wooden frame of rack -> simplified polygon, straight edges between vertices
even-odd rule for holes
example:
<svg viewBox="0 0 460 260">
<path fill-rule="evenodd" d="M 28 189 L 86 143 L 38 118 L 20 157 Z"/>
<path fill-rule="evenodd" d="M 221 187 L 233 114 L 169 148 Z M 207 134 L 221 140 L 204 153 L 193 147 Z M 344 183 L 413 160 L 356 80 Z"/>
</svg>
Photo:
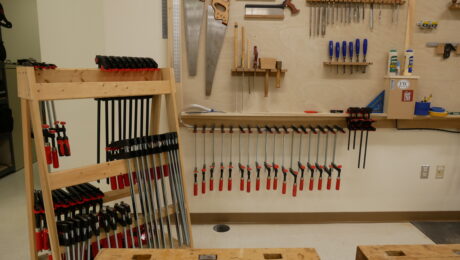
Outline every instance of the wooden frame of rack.
<svg viewBox="0 0 460 260">
<path fill-rule="evenodd" d="M 169 130 L 178 132 L 179 128 L 176 110 L 176 89 L 173 71 L 169 68 L 147 71 L 112 72 L 95 69 L 70 69 L 40 70 L 36 71 L 31 67 L 17 67 L 18 81 L 18 95 L 21 100 L 23 135 L 25 183 L 30 251 L 31 259 L 37 259 L 34 229 L 35 229 L 35 220 L 33 211 L 34 201 L 33 195 L 34 189 L 33 180 L 31 139 L 30 128 L 35 133 L 42 133 L 42 127 L 39 102 L 47 100 L 60 100 L 133 96 L 153 96 L 151 128 L 152 135 L 159 133 L 162 96 L 165 96 Z M 126 160 L 120 160 L 108 162 L 66 170 L 50 172 L 47 167 L 44 149 L 44 137 L 40 134 L 36 134 L 34 139 L 39 169 L 40 184 L 42 191 L 53 259 L 60 259 L 60 250 L 51 191 L 57 189 L 118 175 L 122 172 L 127 172 Z M 106 192 L 104 200 L 109 201 L 129 196 L 129 187 L 122 190 Z M 187 197 L 185 197 L 185 207 L 190 236 L 190 246 L 193 246 Z M 173 214 L 175 209 L 167 207 L 168 213 Z M 179 158 L 182 162 L 182 155 L 179 149 Z M 180 176 L 184 184 L 184 177 Z M 186 187 L 183 188 L 186 195 Z M 180 144 L 180 135 L 178 139 Z"/>
<path fill-rule="evenodd" d="M 355 3 L 374 4 L 378 4 L 395 5 L 393 4 L 401 5 L 405 4 L 406 1 L 404 0 L 306 0 L 308 4 L 309 3 L 329 3 L 327 2 L 334 3 Z"/>
<path fill-rule="evenodd" d="M 305 124 L 303 125 L 337 125 L 346 128 L 346 120 L 347 114 L 321 113 L 312 114 L 302 113 L 249 113 L 245 114 L 229 113 L 187 114 L 181 113 L 181 123 L 187 126 L 191 126 L 195 125 L 200 126 L 205 125 L 209 126 L 214 125 L 219 126 L 223 125 L 227 127 L 231 126 L 235 127 L 240 126 L 263 126 L 267 125 L 271 126 L 275 125 L 280 126 L 284 125 L 288 126 Z M 454 129 L 460 129 L 460 116 L 435 117 L 423 116 L 415 116 L 414 119 L 403 120 L 387 119 L 386 114 L 372 114 L 372 119 L 377 120 L 373 125 L 377 128 L 396 128 L 397 125 L 400 128 L 431 128 Z"/>
</svg>

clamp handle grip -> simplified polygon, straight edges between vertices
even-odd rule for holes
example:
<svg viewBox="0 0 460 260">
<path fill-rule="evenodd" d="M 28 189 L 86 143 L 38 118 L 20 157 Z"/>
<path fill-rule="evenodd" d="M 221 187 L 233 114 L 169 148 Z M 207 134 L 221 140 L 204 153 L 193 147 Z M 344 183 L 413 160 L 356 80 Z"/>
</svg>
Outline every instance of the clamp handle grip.
<svg viewBox="0 0 460 260">
<path fill-rule="evenodd" d="M 198 196 L 198 184 L 196 181 L 194 184 L 194 196 Z"/>
<path fill-rule="evenodd" d="M 330 190 L 331 189 L 331 185 L 332 181 L 331 177 L 328 177 L 327 182 L 327 190 Z"/>
<path fill-rule="evenodd" d="M 232 179 L 231 178 L 229 179 L 228 180 L 227 188 L 229 192 L 230 191 L 232 190 Z"/>
<path fill-rule="evenodd" d="M 277 190 L 278 184 L 278 177 L 275 177 L 273 181 L 273 190 Z"/>
<path fill-rule="evenodd" d="M 294 183 L 293 185 L 292 196 L 295 197 L 297 196 L 297 184 Z"/>
<path fill-rule="evenodd" d="M 206 183 L 204 179 L 202 182 L 201 188 L 202 192 L 202 194 L 204 194 L 206 193 Z"/>
<path fill-rule="evenodd" d="M 240 191 L 244 191 L 244 178 L 241 178 L 240 181 Z"/>
<path fill-rule="evenodd" d="M 222 177 L 219 181 L 219 191 L 223 191 L 223 180 Z"/>
<path fill-rule="evenodd" d="M 256 191 L 259 191 L 260 189 L 260 178 L 257 178 L 256 181 Z"/>
<path fill-rule="evenodd" d="M 124 176 L 122 175 L 118 175 L 117 177 L 118 185 L 119 189 L 124 189 L 125 185 L 124 184 Z"/>
<path fill-rule="evenodd" d="M 319 177 L 318 182 L 318 188 L 317 186 L 318 190 L 322 190 L 322 184 L 323 178 L 321 177 Z"/>
<path fill-rule="evenodd" d="M 287 186 L 287 185 L 286 181 L 283 181 L 282 186 L 282 194 L 286 194 Z"/>
<path fill-rule="evenodd" d="M 310 178 L 309 186 L 309 190 L 312 191 L 314 187 L 314 178 Z"/>
<path fill-rule="evenodd" d="M 266 186 L 266 190 L 270 190 L 271 186 L 271 179 L 269 176 L 267 179 Z"/>
<path fill-rule="evenodd" d="M 302 191 L 304 190 L 305 181 L 303 177 L 301 177 L 300 180 L 299 186 L 299 190 Z"/>
<path fill-rule="evenodd" d="M 249 179 L 248 178 L 247 183 L 246 189 L 247 193 L 250 193 L 251 189 L 251 180 Z"/>
<path fill-rule="evenodd" d="M 53 168 L 59 168 L 59 164 L 58 153 L 56 149 L 56 148 L 53 147 L 52 150 L 52 156 Z"/>
<path fill-rule="evenodd" d="M 209 189 L 211 191 L 215 190 L 214 189 L 214 179 L 212 178 L 210 178 Z"/>
<path fill-rule="evenodd" d="M 339 176 L 336 181 L 336 190 L 340 190 L 341 179 Z"/>
<path fill-rule="evenodd" d="M 111 190 L 116 190 L 118 189 L 117 184 L 116 178 L 117 177 L 114 176 L 110 177 Z"/>
<path fill-rule="evenodd" d="M 51 146 L 49 144 L 45 144 L 45 149 L 46 161 L 48 165 L 51 165 L 52 163 Z"/>
</svg>

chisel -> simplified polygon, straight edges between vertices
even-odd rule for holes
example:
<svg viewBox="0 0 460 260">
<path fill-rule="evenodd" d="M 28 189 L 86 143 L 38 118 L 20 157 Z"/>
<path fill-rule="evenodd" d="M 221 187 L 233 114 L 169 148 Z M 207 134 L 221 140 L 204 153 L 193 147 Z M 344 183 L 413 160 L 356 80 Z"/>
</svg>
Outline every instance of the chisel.
<svg viewBox="0 0 460 260">
<path fill-rule="evenodd" d="M 331 63 L 333 61 L 334 47 L 334 43 L 333 41 L 329 41 L 329 49 L 328 47 L 329 53 L 329 59 Z"/>
<path fill-rule="evenodd" d="M 366 59 L 368 48 L 368 40 L 366 39 L 364 39 L 363 44 L 363 62 L 366 63 Z M 363 68 L 363 73 L 366 73 L 366 67 L 368 66 L 364 65 Z"/>
<path fill-rule="evenodd" d="M 336 61 L 339 62 L 340 54 L 340 43 L 338 42 L 336 42 L 335 47 L 335 53 Z M 337 67 L 337 74 L 339 74 L 339 65 L 335 66 Z"/>
</svg>

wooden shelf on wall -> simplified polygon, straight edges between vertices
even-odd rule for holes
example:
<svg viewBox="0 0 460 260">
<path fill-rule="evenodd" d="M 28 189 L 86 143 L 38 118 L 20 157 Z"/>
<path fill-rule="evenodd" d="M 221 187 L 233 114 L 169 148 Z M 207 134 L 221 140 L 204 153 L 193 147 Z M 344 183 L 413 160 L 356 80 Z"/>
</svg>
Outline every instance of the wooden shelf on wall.
<svg viewBox="0 0 460 260">
<path fill-rule="evenodd" d="M 255 73 L 265 74 L 267 70 L 260 69 L 248 68 L 235 68 L 237 69 L 232 69 L 232 73 L 238 74 L 247 73 L 252 73 L 257 72 Z M 270 73 L 277 73 L 277 71 L 276 69 L 272 69 L 271 68 Z M 282 69 L 281 72 L 282 73 L 286 73 L 287 71 L 286 69 Z"/>
<path fill-rule="evenodd" d="M 330 2 L 341 3 L 362 3 L 369 4 L 373 3 L 375 4 L 392 5 L 394 4 L 401 5 L 405 4 L 406 1 L 404 0 L 306 0 L 307 3 L 326 3 Z"/>
<path fill-rule="evenodd" d="M 247 113 L 243 114 L 239 113 L 220 113 L 190 114 L 182 113 L 180 117 L 182 126 L 191 126 L 195 125 L 200 126 L 206 125 L 207 127 L 214 125 L 217 127 L 223 126 L 227 127 L 231 126 L 236 127 L 240 125 L 247 126 L 284 125 L 288 126 L 305 124 L 303 125 L 338 125 L 342 127 L 346 127 L 346 120 L 347 114 L 343 113 L 338 114 L 324 113 L 309 114 L 305 113 Z M 460 129 L 460 116 L 435 117 L 425 116 L 416 116 L 412 119 L 404 119 L 396 120 L 387 118 L 386 114 L 372 114 L 372 118 L 376 121 L 374 125 L 378 128 L 396 128 L 396 122 L 399 128 L 435 128 Z"/>
<path fill-rule="evenodd" d="M 368 66 L 374 64 L 371 62 L 346 62 L 334 61 L 330 61 L 328 62 L 327 62 L 322 63 L 326 66 Z"/>
</svg>

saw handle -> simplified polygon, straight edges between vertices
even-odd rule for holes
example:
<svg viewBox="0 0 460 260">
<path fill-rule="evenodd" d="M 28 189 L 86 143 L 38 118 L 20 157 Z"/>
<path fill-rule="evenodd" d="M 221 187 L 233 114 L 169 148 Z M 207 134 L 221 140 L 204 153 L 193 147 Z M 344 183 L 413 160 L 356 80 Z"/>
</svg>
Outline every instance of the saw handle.
<svg viewBox="0 0 460 260">
<path fill-rule="evenodd" d="M 214 11 L 214 18 L 217 20 L 222 20 L 222 22 L 225 26 L 226 25 L 228 24 L 229 16 L 229 6 L 230 2 L 227 0 L 212 0 L 211 5 L 213 7 Z"/>
<path fill-rule="evenodd" d="M 292 14 L 296 14 L 300 12 L 300 10 L 296 8 L 296 7 L 292 2 L 292 0 L 285 0 L 283 3 L 284 6 L 289 8 Z"/>
</svg>

